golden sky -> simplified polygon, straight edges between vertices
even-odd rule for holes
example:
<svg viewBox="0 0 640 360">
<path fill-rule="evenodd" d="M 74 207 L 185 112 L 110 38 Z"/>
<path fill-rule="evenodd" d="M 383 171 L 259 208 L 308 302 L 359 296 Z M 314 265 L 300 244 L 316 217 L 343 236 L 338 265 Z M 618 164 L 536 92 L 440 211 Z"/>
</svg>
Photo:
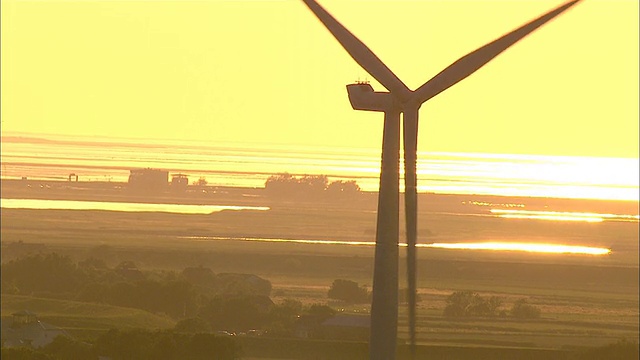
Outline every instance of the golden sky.
<svg viewBox="0 0 640 360">
<path fill-rule="evenodd" d="M 2 0 L 2 134 L 11 132 L 166 139 L 194 139 L 214 142 L 229 141 L 376 148 L 381 144 L 382 114 L 351 110 L 344 85 L 370 78 L 348 55 L 300 0 L 274 1 L 38 1 Z M 638 0 L 586 0 L 516 44 L 470 77 L 424 104 L 420 112 L 419 151 L 430 151 L 638 157 L 638 10 Z M 558 5 L 563 0 L 531 0 L 381 1 L 325 0 L 319 2 L 376 53 L 410 88 L 415 89 L 456 59 Z M 385 89 L 371 81 L 377 92 Z"/>
</svg>

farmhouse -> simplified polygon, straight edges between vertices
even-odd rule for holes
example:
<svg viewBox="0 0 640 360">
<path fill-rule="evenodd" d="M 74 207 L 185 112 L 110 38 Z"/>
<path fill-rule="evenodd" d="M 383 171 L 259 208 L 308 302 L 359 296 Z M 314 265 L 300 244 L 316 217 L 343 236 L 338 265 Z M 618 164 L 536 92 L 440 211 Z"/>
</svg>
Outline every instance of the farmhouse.
<svg viewBox="0 0 640 360">
<path fill-rule="evenodd" d="M 40 321 L 35 313 L 25 310 L 11 314 L 13 315 L 10 323 L 3 321 L 1 325 L 1 341 L 3 347 L 25 347 L 40 348 L 52 342 L 54 338 L 60 335 L 67 335 L 65 331 L 57 327 Z"/>
</svg>

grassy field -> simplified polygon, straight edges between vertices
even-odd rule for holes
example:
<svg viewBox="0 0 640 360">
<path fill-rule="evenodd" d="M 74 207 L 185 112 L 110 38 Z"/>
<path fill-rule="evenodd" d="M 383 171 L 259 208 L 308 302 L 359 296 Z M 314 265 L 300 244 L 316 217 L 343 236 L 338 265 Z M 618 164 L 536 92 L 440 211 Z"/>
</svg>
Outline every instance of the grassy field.
<svg viewBox="0 0 640 360">
<path fill-rule="evenodd" d="M 12 313 L 27 309 L 37 314 L 39 319 L 43 322 L 53 324 L 63 329 L 72 335 L 82 338 L 90 338 L 112 328 L 137 328 L 160 329 L 172 328 L 176 322 L 168 317 L 151 314 L 142 310 L 99 304 L 16 295 L 2 294 L 1 299 L 1 315 L 3 321 L 11 317 Z"/>
<path fill-rule="evenodd" d="M 488 216 L 481 212 L 440 211 L 432 205 L 420 207 L 420 242 L 508 240 L 547 242 L 610 247 L 613 251 L 609 256 L 601 256 L 431 249 L 419 249 L 418 282 L 421 300 L 418 305 L 418 340 L 420 344 L 436 346 L 485 346 L 536 349 L 565 349 L 608 344 L 622 338 L 637 339 L 639 334 L 638 287 L 638 224 L 622 222 L 578 223 L 505 219 Z M 2 262 L 31 253 L 55 251 L 69 255 L 77 261 L 96 256 L 112 267 L 125 260 L 132 260 L 143 270 L 181 270 L 185 267 L 203 265 L 217 272 L 253 273 L 269 280 L 273 283 L 272 300 L 297 299 L 306 304 L 322 303 L 346 312 L 368 313 L 369 305 L 346 305 L 327 299 L 327 290 L 335 278 L 349 279 L 370 287 L 373 267 L 373 246 L 357 246 L 279 243 L 237 240 L 233 238 L 318 239 L 372 241 L 375 233 L 375 202 L 368 200 L 349 207 L 323 204 L 269 203 L 270 211 L 225 211 L 208 215 L 51 210 L 2 210 L 1 226 Z M 10 296 L 2 296 L 2 315 L 25 308 L 40 313 L 52 323 L 71 329 L 103 329 L 113 326 L 171 327 L 171 320 L 140 311 L 97 305 Z M 456 290 L 473 290 L 484 296 L 500 296 L 506 308 L 522 297 L 541 309 L 542 317 L 534 320 L 517 320 L 509 318 L 454 320 L 442 317 L 447 297 Z M 406 311 L 403 306 L 400 310 L 399 338 L 407 339 Z M 575 211 L 576 203 L 563 203 L 564 209 Z M 402 287 L 405 267 L 401 258 L 400 274 Z M 207 236 L 217 240 L 191 238 Z M 546 206 L 539 199 L 536 206 Z"/>
</svg>

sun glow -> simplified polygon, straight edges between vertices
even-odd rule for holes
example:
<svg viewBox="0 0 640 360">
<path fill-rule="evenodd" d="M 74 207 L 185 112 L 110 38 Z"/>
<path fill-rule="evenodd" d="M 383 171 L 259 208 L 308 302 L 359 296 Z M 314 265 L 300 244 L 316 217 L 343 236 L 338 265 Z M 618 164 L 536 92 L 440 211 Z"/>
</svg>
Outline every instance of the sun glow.
<svg viewBox="0 0 640 360">
<path fill-rule="evenodd" d="M 611 253 L 611 249 L 594 247 L 552 244 L 534 243 L 496 242 L 485 242 L 481 243 L 445 243 L 417 244 L 416 247 L 423 248 L 435 248 L 457 250 L 481 250 L 504 251 L 516 251 L 536 253 L 561 254 L 598 255 L 606 255 Z M 246 237 L 234 238 L 211 236 L 188 236 L 180 238 L 198 241 L 210 241 L 233 240 L 256 242 L 289 243 L 302 244 L 329 245 L 366 246 L 374 246 L 376 242 L 368 241 L 348 241 L 334 240 L 300 239 L 266 238 Z M 400 243 L 399 247 L 406 247 L 407 243 Z"/>
<path fill-rule="evenodd" d="M 602 214 L 600 213 L 574 212 L 535 211 L 531 210 L 492 209 L 489 212 L 503 218 L 526 219 L 548 220 L 557 221 L 572 221 L 593 222 L 614 221 L 625 221 L 638 222 L 640 218 L 639 215 Z"/>
<path fill-rule="evenodd" d="M 443 243 L 423 244 L 417 245 L 422 247 L 463 250 L 482 250 L 505 251 L 515 251 L 541 253 L 564 254 L 604 255 L 611 254 L 611 249 L 593 247 L 535 243 L 519 243 L 487 242 L 485 243 Z"/>
</svg>

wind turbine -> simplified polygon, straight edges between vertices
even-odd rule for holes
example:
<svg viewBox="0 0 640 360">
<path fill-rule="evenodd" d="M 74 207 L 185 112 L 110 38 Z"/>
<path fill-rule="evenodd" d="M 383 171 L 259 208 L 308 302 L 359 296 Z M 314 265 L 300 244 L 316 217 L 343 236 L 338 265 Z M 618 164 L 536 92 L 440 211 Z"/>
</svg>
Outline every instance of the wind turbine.
<svg viewBox="0 0 640 360">
<path fill-rule="evenodd" d="M 462 57 L 415 90 L 411 90 L 364 44 L 314 0 L 302 0 L 333 35 L 355 61 L 389 91 L 376 93 L 368 83 L 359 83 L 346 85 L 352 109 L 384 112 L 384 124 L 374 266 L 371 314 L 370 359 L 386 360 L 395 358 L 397 331 L 399 192 L 400 113 L 403 114 L 403 128 L 406 235 L 407 239 L 408 309 L 411 354 L 415 357 L 416 260 L 417 220 L 417 178 L 416 174 L 418 113 L 422 104 L 470 75 L 515 43 L 582 0 L 569 1 L 520 27 Z"/>
</svg>

